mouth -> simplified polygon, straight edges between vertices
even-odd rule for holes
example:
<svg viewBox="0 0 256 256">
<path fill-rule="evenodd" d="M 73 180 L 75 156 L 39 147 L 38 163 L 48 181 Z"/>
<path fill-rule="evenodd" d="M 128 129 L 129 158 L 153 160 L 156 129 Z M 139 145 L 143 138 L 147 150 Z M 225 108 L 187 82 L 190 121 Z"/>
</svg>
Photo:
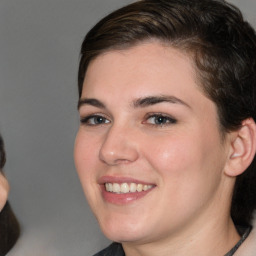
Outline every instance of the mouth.
<svg viewBox="0 0 256 256">
<path fill-rule="evenodd" d="M 107 192 L 109 192 L 119 194 L 135 193 L 149 190 L 153 188 L 153 185 L 150 185 L 138 183 L 105 183 L 105 188 Z"/>
<path fill-rule="evenodd" d="M 129 178 L 113 177 L 104 177 L 100 179 L 100 185 L 103 198 L 106 202 L 117 205 L 123 205 L 125 204 L 134 202 L 144 197 L 150 193 L 156 186 L 156 185 L 144 182 Z"/>
</svg>

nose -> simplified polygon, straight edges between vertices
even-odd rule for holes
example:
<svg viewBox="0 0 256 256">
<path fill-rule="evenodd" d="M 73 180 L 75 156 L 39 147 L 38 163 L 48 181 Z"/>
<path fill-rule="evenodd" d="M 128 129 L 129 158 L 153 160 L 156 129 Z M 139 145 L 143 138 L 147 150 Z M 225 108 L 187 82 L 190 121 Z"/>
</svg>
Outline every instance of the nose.
<svg viewBox="0 0 256 256">
<path fill-rule="evenodd" d="M 132 130 L 127 128 L 122 127 L 112 126 L 108 131 L 105 136 L 102 143 L 99 154 L 99 157 L 101 161 L 109 165 L 116 165 L 124 163 L 127 164 L 127 163 L 131 163 L 137 160 L 139 156 L 136 143 L 136 136 L 132 135 Z"/>
</svg>

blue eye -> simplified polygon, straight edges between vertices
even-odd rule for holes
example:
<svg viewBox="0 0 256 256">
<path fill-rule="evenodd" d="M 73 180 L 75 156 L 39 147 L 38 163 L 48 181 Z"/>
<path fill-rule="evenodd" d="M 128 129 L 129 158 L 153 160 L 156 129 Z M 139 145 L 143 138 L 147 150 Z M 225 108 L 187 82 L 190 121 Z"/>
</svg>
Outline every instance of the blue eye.
<svg viewBox="0 0 256 256">
<path fill-rule="evenodd" d="M 147 121 L 149 124 L 162 126 L 164 125 L 173 124 L 177 122 L 178 121 L 170 117 L 162 115 L 156 114 L 157 115 L 152 115 L 147 118 Z"/>
<path fill-rule="evenodd" d="M 110 123 L 110 121 L 106 118 L 102 116 L 98 115 L 92 115 L 94 116 L 89 116 L 81 119 L 80 122 L 83 124 L 91 126 L 103 125 L 104 124 Z"/>
</svg>

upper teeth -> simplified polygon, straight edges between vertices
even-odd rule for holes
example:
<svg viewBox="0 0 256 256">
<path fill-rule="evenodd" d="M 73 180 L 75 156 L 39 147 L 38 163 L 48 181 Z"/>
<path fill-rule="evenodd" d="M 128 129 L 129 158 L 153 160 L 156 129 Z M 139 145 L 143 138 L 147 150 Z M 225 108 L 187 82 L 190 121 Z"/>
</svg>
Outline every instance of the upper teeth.
<svg viewBox="0 0 256 256">
<path fill-rule="evenodd" d="M 127 184 L 129 183 L 120 183 L 122 184 L 116 183 L 105 183 L 105 185 L 106 191 L 110 192 L 119 193 L 131 193 L 144 191 L 148 190 L 154 186 L 151 185 L 146 185 L 133 183 Z"/>
</svg>

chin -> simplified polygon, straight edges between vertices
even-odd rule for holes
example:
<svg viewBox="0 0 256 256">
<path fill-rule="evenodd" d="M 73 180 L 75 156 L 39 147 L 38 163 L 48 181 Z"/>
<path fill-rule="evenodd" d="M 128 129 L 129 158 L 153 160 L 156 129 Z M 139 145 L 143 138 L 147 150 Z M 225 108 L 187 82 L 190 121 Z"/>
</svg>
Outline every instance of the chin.
<svg viewBox="0 0 256 256">
<path fill-rule="evenodd" d="M 140 232 L 133 232 L 127 231 L 120 229 L 119 229 L 114 232 L 112 232 L 108 230 L 104 230 L 103 233 L 108 239 L 115 242 L 124 243 L 137 243 L 140 241 L 146 240 L 145 239 L 144 235 Z"/>
<path fill-rule="evenodd" d="M 107 221 L 101 222 L 99 220 L 99 224 L 102 231 L 105 236 L 109 239 L 116 242 L 134 242 L 140 240 L 146 235 L 145 232 L 145 227 L 140 220 L 129 220 L 126 216 L 126 220 L 115 217 L 111 217 L 113 218 L 106 218 Z"/>
</svg>

